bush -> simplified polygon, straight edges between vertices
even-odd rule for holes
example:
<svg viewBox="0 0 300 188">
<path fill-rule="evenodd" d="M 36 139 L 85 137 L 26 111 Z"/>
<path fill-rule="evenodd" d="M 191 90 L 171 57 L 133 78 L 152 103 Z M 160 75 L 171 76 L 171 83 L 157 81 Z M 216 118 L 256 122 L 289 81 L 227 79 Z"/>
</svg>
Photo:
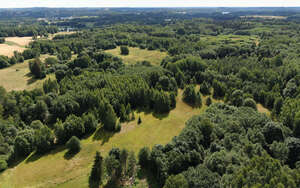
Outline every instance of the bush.
<svg viewBox="0 0 300 188">
<path fill-rule="evenodd" d="M 0 38 L 0 44 L 6 43 L 5 42 L 5 38 Z"/>
<path fill-rule="evenodd" d="M 244 101 L 243 106 L 246 106 L 255 109 L 253 110 L 257 110 L 256 102 L 252 99 L 250 98 L 246 98 Z"/>
<path fill-rule="evenodd" d="M 121 46 L 120 51 L 121 49 L 121 55 L 129 55 L 129 50 L 127 46 Z"/>
<path fill-rule="evenodd" d="M 142 122 L 142 121 L 140 117 L 138 118 L 138 122 L 136 123 L 141 124 Z"/>
<path fill-rule="evenodd" d="M 0 160 L 0 172 L 5 170 L 5 168 L 6 170 L 8 166 L 6 161 L 4 160 Z"/>
<path fill-rule="evenodd" d="M 212 101 L 211 97 L 208 97 L 206 100 L 206 105 L 209 106 L 212 104 Z"/>
<path fill-rule="evenodd" d="M 80 141 L 76 136 L 72 136 L 66 144 L 67 148 L 68 148 L 70 153 L 75 153 L 79 152 L 81 148 Z"/>
<path fill-rule="evenodd" d="M 185 178 L 182 174 L 177 174 L 179 175 L 172 175 L 167 179 L 165 184 L 163 188 L 187 188 L 189 187 L 188 184 L 187 180 Z"/>
</svg>

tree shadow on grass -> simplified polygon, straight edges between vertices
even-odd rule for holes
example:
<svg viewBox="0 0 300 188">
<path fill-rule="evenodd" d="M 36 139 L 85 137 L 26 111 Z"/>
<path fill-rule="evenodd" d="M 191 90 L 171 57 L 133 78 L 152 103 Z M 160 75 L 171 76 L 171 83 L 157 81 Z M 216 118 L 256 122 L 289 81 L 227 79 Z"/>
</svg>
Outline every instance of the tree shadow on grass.
<svg viewBox="0 0 300 188">
<path fill-rule="evenodd" d="M 169 113 L 170 112 L 166 113 L 158 113 L 148 108 L 138 108 L 137 111 L 139 113 L 144 112 L 145 115 L 152 114 L 152 116 L 160 120 L 164 119 L 164 118 L 168 117 Z"/>
<path fill-rule="evenodd" d="M 109 132 L 105 130 L 104 131 L 104 127 L 100 127 L 102 128 L 97 129 L 92 139 L 93 139 L 93 141 L 97 140 L 97 141 L 101 140 L 102 141 L 101 145 L 103 145 L 108 142 L 111 137 L 116 133 L 114 132 Z"/>
<path fill-rule="evenodd" d="M 34 152 L 26 159 L 25 158 L 25 163 L 27 163 L 34 162 L 38 160 L 42 157 L 44 157 L 50 155 L 55 155 L 55 154 L 60 152 L 64 150 L 65 148 L 65 146 L 60 146 L 56 148 L 57 149 L 51 150 L 51 151 L 44 154 L 41 154 Z"/>
<path fill-rule="evenodd" d="M 38 80 L 36 78 L 32 77 L 31 78 L 27 80 L 27 85 L 30 85 L 36 82 Z"/>
<path fill-rule="evenodd" d="M 64 154 L 64 159 L 69 160 L 73 158 L 78 152 L 79 154 L 79 151 L 75 152 L 71 152 L 70 150 L 68 151 Z"/>
<path fill-rule="evenodd" d="M 154 117 L 160 120 L 161 120 L 168 117 L 169 115 L 169 113 L 158 113 L 154 112 L 152 113 L 153 117 Z"/>
<path fill-rule="evenodd" d="M 149 188 L 158 188 L 160 187 L 157 183 L 154 176 L 153 175 L 149 170 L 143 169 L 141 169 L 138 171 L 137 178 L 141 180 L 144 179 L 146 179 L 147 183 L 149 186 Z"/>
</svg>

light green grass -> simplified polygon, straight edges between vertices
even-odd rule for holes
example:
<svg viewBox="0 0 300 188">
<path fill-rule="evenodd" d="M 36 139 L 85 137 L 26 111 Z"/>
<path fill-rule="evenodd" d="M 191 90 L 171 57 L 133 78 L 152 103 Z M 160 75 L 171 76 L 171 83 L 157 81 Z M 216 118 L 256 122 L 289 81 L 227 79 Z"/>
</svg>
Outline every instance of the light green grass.
<svg viewBox="0 0 300 188">
<path fill-rule="evenodd" d="M 10 46 L 14 46 L 25 47 L 23 46 L 11 41 L 7 41 L 4 43 Z"/>
<path fill-rule="evenodd" d="M 7 91 L 18 90 L 31 90 L 35 88 L 41 87 L 43 83 L 47 78 L 51 78 L 54 79 L 55 75 L 53 74 L 49 75 L 44 79 L 34 79 L 30 74 L 30 72 L 28 62 L 30 61 L 26 61 L 23 63 L 17 64 L 4 69 L 0 69 L 0 86 L 3 86 Z M 47 57 L 49 57 L 48 55 L 44 55 L 40 57 L 42 61 Z"/>
<path fill-rule="evenodd" d="M 156 144 L 165 144 L 171 141 L 174 136 L 178 135 L 185 126 L 185 122 L 194 115 L 201 113 L 207 108 L 204 105 L 201 109 L 197 108 L 193 108 L 181 101 L 182 93 L 180 90 L 177 99 L 177 107 L 167 115 L 158 117 L 150 113 L 140 112 L 136 112 L 136 120 L 131 122 L 122 124 L 122 129 L 120 133 L 112 134 L 105 133 L 101 130 L 96 131 L 93 135 L 81 141 L 82 149 L 77 155 L 70 159 L 66 159 L 64 156 L 66 151 L 63 147 L 59 148 L 44 156 L 34 156 L 29 157 L 15 167 L 7 170 L 4 173 L 0 174 L 0 188 L 38 187 L 44 187 L 42 188 L 53 187 L 69 188 L 72 187 L 88 187 L 88 177 L 94 157 L 96 151 L 100 151 L 105 156 L 109 151 L 113 147 L 125 148 L 129 150 L 133 151 L 137 154 L 140 149 L 145 146 L 152 147 Z M 142 121 L 141 125 L 137 125 L 138 116 L 140 116 Z M 142 179 L 140 182 L 146 183 Z M 204 96 L 202 101 L 205 101 Z"/>
<path fill-rule="evenodd" d="M 125 64 L 134 64 L 137 62 L 145 61 L 145 60 L 150 62 L 151 64 L 156 65 L 160 65 L 161 61 L 167 56 L 167 53 L 166 52 L 162 52 L 155 50 L 148 50 L 130 47 L 129 48 L 129 55 L 121 55 L 120 52 L 120 47 L 115 48 L 117 49 L 108 50 L 104 51 L 118 57 L 122 58 Z"/>
</svg>

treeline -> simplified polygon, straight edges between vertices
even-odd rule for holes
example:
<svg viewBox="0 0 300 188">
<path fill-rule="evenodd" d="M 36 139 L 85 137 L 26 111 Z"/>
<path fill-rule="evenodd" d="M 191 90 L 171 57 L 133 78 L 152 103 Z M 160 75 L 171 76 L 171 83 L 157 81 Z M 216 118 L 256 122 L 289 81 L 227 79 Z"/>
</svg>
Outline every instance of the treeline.
<svg viewBox="0 0 300 188">
<path fill-rule="evenodd" d="M 58 32 L 58 28 L 55 26 L 45 26 L 33 25 L 27 26 L 23 25 L 19 26 L 2 26 L 1 24 L 0 31 L 0 37 L 25 37 L 44 36 L 48 36 L 48 34 L 53 34 Z"/>
</svg>

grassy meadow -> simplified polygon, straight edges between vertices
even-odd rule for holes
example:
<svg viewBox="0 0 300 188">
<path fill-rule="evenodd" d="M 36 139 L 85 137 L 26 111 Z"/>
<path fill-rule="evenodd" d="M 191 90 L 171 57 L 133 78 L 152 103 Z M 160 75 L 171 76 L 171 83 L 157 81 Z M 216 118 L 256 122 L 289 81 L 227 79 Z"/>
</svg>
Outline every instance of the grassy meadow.
<svg viewBox="0 0 300 188">
<path fill-rule="evenodd" d="M 129 55 L 121 55 L 120 52 L 120 47 L 117 47 L 117 48 L 110 50 L 106 50 L 105 52 L 109 53 L 115 56 L 122 58 L 125 64 L 134 64 L 138 62 L 145 61 L 145 60 L 150 61 L 151 64 L 156 65 L 160 65 L 161 61 L 167 56 L 167 53 L 166 52 L 162 52 L 155 50 L 149 50 L 137 48 L 129 47 Z"/>
<path fill-rule="evenodd" d="M 0 86 L 3 86 L 7 91 L 18 90 L 31 90 L 38 87 L 41 87 L 43 82 L 48 78 L 55 78 L 55 74 L 47 75 L 47 77 L 43 79 L 34 79 L 30 73 L 29 66 L 28 64 L 29 60 L 28 60 L 23 63 L 18 64 L 2 69 L 0 69 Z M 41 58 L 42 62 L 46 57 L 50 57 L 47 55 L 42 55 Z"/>
<path fill-rule="evenodd" d="M 197 108 L 193 108 L 186 104 L 181 100 L 182 96 L 182 92 L 180 89 L 177 99 L 177 107 L 168 114 L 162 115 L 158 115 L 148 112 L 136 112 L 136 120 L 122 124 L 122 130 L 118 133 L 114 134 L 105 132 L 100 128 L 92 135 L 86 138 L 81 141 L 82 149 L 76 156 L 66 156 L 67 151 L 63 146 L 58 148 L 43 156 L 37 156 L 33 154 L 19 164 L 5 171 L 4 173 L 0 174 L 0 188 L 36 187 L 40 187 L 44 188 L 51 187 L 59 187 L 63 188 L 76 187 L 79 185 L 82 187 L 88 187 L 88 176 L 90 172 L 94 157 L 96 151 L 100 151 L 105 156 L 109 151 L 113 147 L 125 148 L 129 150 L 133 151 L 137 154 L 140 149 L 145 146 L 151 147 L 157 144 L 167 144 L 174 136 L 178 135 L 185 126 L 185 122 L 194 115 L 198 114 L 204 111 L 207 107 L 204 105 L 201 109 Z M 137 126 L 137 120 L 140 115 L 142 123 Z M 138 180 L 143 184 L 147 184 L 147 180 Z M 205 101 L 205 97 L 203 97 L 203 101 Z"/>
</svg>

